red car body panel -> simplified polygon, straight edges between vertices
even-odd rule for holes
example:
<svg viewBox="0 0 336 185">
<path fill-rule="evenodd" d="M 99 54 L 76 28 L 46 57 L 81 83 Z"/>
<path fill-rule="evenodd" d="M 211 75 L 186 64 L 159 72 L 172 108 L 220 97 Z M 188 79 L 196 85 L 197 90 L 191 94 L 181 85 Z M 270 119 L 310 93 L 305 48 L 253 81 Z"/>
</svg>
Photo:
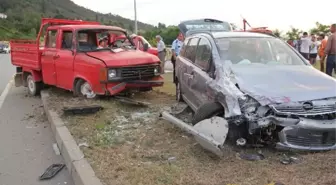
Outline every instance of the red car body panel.
<svg viewBox="0 0 336 185">
<path fill-rule="evenodd" d="M 79 52 L 76 44 L 73 49 L 61 49 L 63 31 L 71 31 L 74 35 L 78 30 L 89 29 L 105 29 L 119 31 L 126 34 L 125 30 L 118 27 L 99 25 L 99 23 L 74 20 L 48 19 L 42 19 L 40 31 L 36 40 L 11 40 L 10 44 L 12 48 L 11 59 L 12 64 L 20 68 L 20 71 L 31 74 L 36 82 L 41 81 L 46 84 L 55 86 L 69 90 L 74 90 L 76 79 L 82 79 L 88 82 L 91 86 L 94 92 L 101 95 L 108 94 L 112 95 L 129 88 L 163 86 L 162 76 L 156 74 L 145 79 L 139 77 L 139 79 L 126 80 L 112 81 L 107 79 L 107 73 L 108 69 L 117 68 L 122 70 L 130 68 L 135 68 L 143 66 L 159 66 L 159 57 L 137 50 L 126 50 L 119 52 L 114 52 L 110 50 L 90 52 Z M 48 31 L 53 30 L 57 30 L 56 41 L 56 47 L 40 47 L 40 38 L 49 38 L 41 34 L 44 28 Z M 111 89 L 121 83 L 125 83 L 124 87 L 120 87 Z M 73 43 L 77 43 L 77 37 L 73 37 Z"/>
</svg>

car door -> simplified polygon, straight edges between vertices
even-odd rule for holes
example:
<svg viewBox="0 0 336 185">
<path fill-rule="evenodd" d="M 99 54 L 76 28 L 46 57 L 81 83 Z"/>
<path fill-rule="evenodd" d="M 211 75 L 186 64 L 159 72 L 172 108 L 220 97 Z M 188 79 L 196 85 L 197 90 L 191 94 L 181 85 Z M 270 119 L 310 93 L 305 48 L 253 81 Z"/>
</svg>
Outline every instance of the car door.
<svg viewBox="0 0 336 185">
<path fill-rule="evenodd" d="M 193 64 L 193 68 L 191 72 L 192 78 L 191 77 L 190 88 L 189 86 L 190 91 L 193 96 L 191 96 L 191 100 L 195 106 L 195 107 L 199 107 L 210 100 L 208 94 L 206 93 L 207 91 L 207 85 L 206 85 L 208 81 L 212 80 L 212 79 L 209 74 L 211 65 L 212 53 L 212 48 L 211 44 L 207 38 L 203 37 L 201 37 L 198 43 L 197 49 L 196 52 L 195 61 Z"/>
<path fill-rule="evenodd" d="M 69 90 L 73 89 L 74 67 L 73 61 L 74 59 L 74 52 L 73 48 L 74 44 L 74 35 L 72 30 L 61 30 L 59 36 L 59 38 L 57 44 L 57 52 L 54 58 L 55 58 L 55 68 L 56 72 L 57 86 L 65 89 L 69 89 Z"/>
<path fill-rule="evenodd" d="M 56 47 L 56 43 L 58 32 L 58 30 L 56 29 L 50 29 L 52 30 L 48 30 L 47 33 L 44 49 L 42 53 L 41 54 L 41 59 L 42 71 L 43 79 L 44 83 L 51 85 L 56 85 L 56 74 L 54 60 L 57 53 Z"/>
<path fill-rule="evenodd" d="M 196 54 L 197 46 L 199 41 L 199 37 L 194 37 L 189 40 L 189 41 L 186 48 L 185 47 L 185 52 L 179 57 L 178 58 L 181 62 L 180 61 L 180 66 L 175 66 L 179 68 L 178 75 L 181 75 L 177 78 L 179 78 L 181 90 L 183 93 L 182 95 L 184 100 L 188 103 L 191 108 L 194 109 L 196 108 L 196 105 L 194 101 L 193 94 L 190 87 L 193 80 L 193 75 L 194 65 Z"/>
</svg>

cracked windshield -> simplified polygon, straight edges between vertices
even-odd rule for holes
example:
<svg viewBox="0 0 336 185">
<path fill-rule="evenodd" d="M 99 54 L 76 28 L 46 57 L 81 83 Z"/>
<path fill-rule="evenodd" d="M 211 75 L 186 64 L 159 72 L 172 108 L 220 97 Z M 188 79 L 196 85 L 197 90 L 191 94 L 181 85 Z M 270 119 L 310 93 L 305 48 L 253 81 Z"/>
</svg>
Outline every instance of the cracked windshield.
<svg viewBox="0 0 336 185">
<path fill-rule="evenodd" d="M 232 1 L 216 0 L 166 0 L 0 0 L 0 185 L 336 185 L 336 24 L 335 13 L 336 1 L 311 2 L 300 0 L 236 0 Z"/>
</svg>

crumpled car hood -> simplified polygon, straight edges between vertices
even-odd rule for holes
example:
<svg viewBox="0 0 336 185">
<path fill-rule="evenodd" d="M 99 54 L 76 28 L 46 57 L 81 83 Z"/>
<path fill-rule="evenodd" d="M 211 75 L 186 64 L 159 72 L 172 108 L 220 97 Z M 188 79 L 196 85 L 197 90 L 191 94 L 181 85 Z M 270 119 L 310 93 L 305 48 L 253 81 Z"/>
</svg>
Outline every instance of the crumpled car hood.
<svg viewBox="0 0 336 185">
<path fill-rule="evenodd" d="M 333 78 L 315 69 L 311 66 L 282 66 L 242 65 L 240 66 L 234 66 L 232 69 L 235 75 L 236 81 L 241 91 L 249 95 L 258 101 L 260 104 L 265 105 L 276 103 L 280 103 L 304 101 L 321 99 L 325 98 L 336 97 L 336 80 Z"/>
</svg>

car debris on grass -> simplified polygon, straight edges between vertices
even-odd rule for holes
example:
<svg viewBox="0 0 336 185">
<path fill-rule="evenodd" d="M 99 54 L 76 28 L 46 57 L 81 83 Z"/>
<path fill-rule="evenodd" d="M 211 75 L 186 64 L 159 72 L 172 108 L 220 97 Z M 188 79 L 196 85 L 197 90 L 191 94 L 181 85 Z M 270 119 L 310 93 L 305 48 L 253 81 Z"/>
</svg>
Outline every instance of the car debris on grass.
<svg viewBox="0 0 336 185">
<path fill-rule="evenodd" d="M 167 111 L 185 122 L 190 123 L 192 116 L 184 104 L 177 104 L 173 95 L 175 91 L 169 83 L 164 87 L 150 92 L 135 94 L 132 98 L 151 103 L 148 107 L 133 106 L 113 100 L 104 100 L 100 99 L 92 100 L 74 98 L 71 93 L 56 89 L 50 89 L 49 106 L 61 114 L 64 106 L 90 104 L 101 105 L 105 109 L 90 115 L 63 115 L 62 118 L 79 145 L 84 142 L 86 147 L 80 147 L 95 171 L 97 176 L 107 185 L 132 185 L 136 184 L 157 185 L 165 184 L 180 185 L 217 185 L 236 184 L 243 185 L 270 184 L 274 182 L 281 182 L 285 184 L 335 184 L 336 175 L 335 170 L 336 157 L 334 152 L 304 153 L 299 156 L 300 162 L 289 165 L 284 165 L 280 162 L 284 157 L 284 153 L 271 150 L 266 148 L 256 149 L 224 144 L 225 155 L 220 158 L 206 151 L 187 133 L 169 124 L 164 120 L 158 118 L 161 113 Z M 263 154 L 263 160 L 250 161 L 241 159 L 251 154 L 256 155 Z M 167 79 L 172 79 L 170 75 Z"/>
</svg>

